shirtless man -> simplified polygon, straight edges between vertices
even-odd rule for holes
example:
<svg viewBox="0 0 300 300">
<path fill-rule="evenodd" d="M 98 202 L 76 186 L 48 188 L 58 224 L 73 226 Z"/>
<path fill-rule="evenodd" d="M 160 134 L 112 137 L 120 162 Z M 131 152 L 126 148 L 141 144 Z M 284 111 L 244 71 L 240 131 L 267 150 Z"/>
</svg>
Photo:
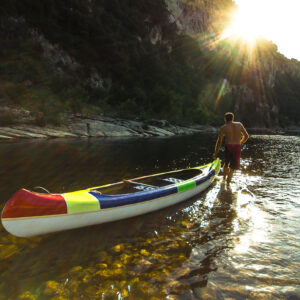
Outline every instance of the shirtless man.
<svg viewBox="0 0 300 300">
<path fill-rule="evenodd" d="M 227 176 L 227 183 L 230 184 L 234 171 L 240 168 L 241 146 L 248 140 L 249 136 L 246 130 L 243 125 L 239 122 L 234 122 L 234 114 L 230 112 L 225 113 L 224 119 L 225 123 L 220 129 L 213 156 L 214 160 L 217 156 L 219 151 L 222 144 L 223 138 L 225 137 L 225 154 L 224 173 L 223 177 L 225 181 Z"/>
</svg>

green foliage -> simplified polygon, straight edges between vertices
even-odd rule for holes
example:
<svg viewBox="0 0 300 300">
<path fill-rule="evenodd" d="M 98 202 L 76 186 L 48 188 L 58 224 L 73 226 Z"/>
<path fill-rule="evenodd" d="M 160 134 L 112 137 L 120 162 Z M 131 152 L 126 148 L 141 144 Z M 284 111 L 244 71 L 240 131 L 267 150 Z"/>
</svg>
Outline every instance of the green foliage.
<svg viewBox="0 0 300 300">
<path fill-rule="evenodd" d="M 0 126 L 6 126 L 10 125 L 15 124 L 15 119 L 13 114 L 9 112 L 1 111 L 0 112 Z"/>
<path fill-rule="evenodd" d="M 279 74 L 277 78 L 276 84 L 274 92 L 275 98 L 278 101 L 280 110 L 280 120 L 282 125 L 299 124 L 300 122 L 300 117 L 299 113 L 300 109 L 300 84 L 299 77 L 293 76 L 290 73 L 290 76 L 284 76 L 283 74 Z"/>
</svg>

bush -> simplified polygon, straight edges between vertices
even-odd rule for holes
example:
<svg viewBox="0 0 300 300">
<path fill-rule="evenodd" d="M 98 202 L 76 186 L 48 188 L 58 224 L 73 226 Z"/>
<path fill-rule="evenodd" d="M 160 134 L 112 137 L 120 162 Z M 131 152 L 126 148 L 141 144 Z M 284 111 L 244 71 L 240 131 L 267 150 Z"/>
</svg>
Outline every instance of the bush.
<svg viewBox="0 0 300 300">
<path fill-rule="evenodd" d="M 10 112 L 4 112 L 0 111 L 0 126 L 7 126 L 12 125 L 16 123 L 16 120 L 14 114 Z"/>
</svg>

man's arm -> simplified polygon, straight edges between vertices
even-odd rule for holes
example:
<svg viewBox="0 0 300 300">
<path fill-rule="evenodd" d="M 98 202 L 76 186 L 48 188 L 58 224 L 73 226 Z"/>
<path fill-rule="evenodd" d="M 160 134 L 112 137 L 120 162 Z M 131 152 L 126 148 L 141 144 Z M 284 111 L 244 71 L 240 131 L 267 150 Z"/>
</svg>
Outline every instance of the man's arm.
<svg viewBox="0 0 300 300">
<path fill-rule="evenodd" d="M 241 140 L 241 145 L 242 145 L 248 140 L 249 136 L 248 132 L 247 132 L 242 123 L 240 123 L 241 125 L 241 132 L 243 136 Z"/>
<path fill-rule="evenodd" d="M 224 135 L 222 128 L 221 128 L 219 132 L 219 133 L 215 146 L 214 154 L 213 155 L 213 159 L 216 159 L 219 151 L 222 144 L 223 139 Z"/>
</svg>

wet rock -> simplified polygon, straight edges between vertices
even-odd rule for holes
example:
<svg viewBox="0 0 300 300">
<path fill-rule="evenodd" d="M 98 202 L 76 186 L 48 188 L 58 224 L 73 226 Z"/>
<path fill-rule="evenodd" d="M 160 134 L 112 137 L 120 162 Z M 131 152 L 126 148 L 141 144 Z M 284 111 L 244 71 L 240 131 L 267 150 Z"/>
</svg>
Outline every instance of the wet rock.
<svg viewBox="0 0 300 300">
<path fill-rule="evenodd" d="M 145 129 L 149 128 L 148 127 L 146 128 L 144 123 L 138 121 L 122 120 L 114 120 L 116 121 L 112 121 L 116 124 L 128 128 L 134 132 L 138 135 L 145 136 L 147 136 L 146 132 L 145 134 Z"/>
<path fill-rule="evenodd" d="M 120 293 L 123 298 L 126 298 L 130 295 L 129 294 L 128 290 L 124 289 L 122 289 Z"/>
<path fill-rule="evenodd" d="M 73 267 L 70 271 L 70 273 L 75 273 L 81 271 L 83 268 L 80 266 L 77 266 Z"/>
<path fill-rule="evenodd" d="M 62 292 L 62 291 L 58 282 L 54 281 L 47 281 L 45 285 L 44 291 L 43 291 L 45 295 L 50 296 L 54 296 L 58 294 L 61 294 Z"/>
<path fill-rule="evenodd" d="M 119 269 L 123 267 L 123 266 L 119 261 L 118 263 L 117 261 L 113 263 L 112 268 L 117 269 Z"/>
<path fill-rule="evenodd" d="M 130 261 L 131 257 L 130 255 L 124 253 L 124 254 L 121 255 L 120 259 L 122 263 L 126 264 Z"/>
<path fill-rule="evenodd" d="M 12 128 L 6 127 L 1 127 L 0 130 L 0 134 L 3 135 L 8 136 L 12 138 L 34 138 L 39 137 L 37 138 L 45 137 L 43 136 L 38 134 L 37 136 L 28 132 Z"/>
<path fill-rule="evenodd" d="M 18 299 L 23 300 L 35 300 L 38 298 L 30 292 L 28 291 L 27 291 L 23 293 L 18 297 Z"/>
<path fill-rule="evenodd" d="M 148 250 L 143 249 L 140 251 L 141 255 L 148 256 L 151 254 L 147 251 Z"/>
<path fill-rule="evenodd" d="M 124 251 L 125 247 L 125 245 L 123 244 L 120 244 L 116 245 L 112 248 L 114 252 L 119 253 L 119 252 Z"/>
<path fill-rule="evenodd" d="M 183 227 L 188 229 L 192 227 L 193 225 L 194 224 L 188 221 L 183 220 L 181 223 L 181 224 Z"/>
<path fill-rule="evenodd" d="M 78 290 L 79 285 L 80 287 L 80 282 L 77 280 L 72 280 L 74 279 L 70 280 L 66 283 L 66 287 L 68 290 L 69 291 L 72 293 L 76 293 Z"/>
<path fill-rule="evenodd" d="M 138 262 L 130 273 L 133 275 L 147 272 L 150 268 L 151 269 L 153 264 L 150 261 L 143 259 L 139 261 Z"/>
<path fill-rule="evenodd" d="M 88 274 L 84 275 L 84 277 L 82 278 L 82 282 L 84 283 L 88 283 L 91 279 L 93 277 L 89 274 Z"/>
<path fill-rule="evenodd" d="M 92 120 L 86 119 L 88 120 L 82 120 L 75 123 L 69 125 L 68 128 L 70 132 L 78 136 L 86 137 L 90 136 L 91 137 L 101 137 L 108 136 L 115 137 L 130 136 L 139 135 L 139 134 L 130 129 L 120 125 L 112 123 L 96 120 Z"/>
<path fill-rule="evenodd" d="M 166 262 L 168 260 L 168 256 L 166 255 L 165 255 L 158 253 L 153 253 L 151 257 L 151 259 L 153 259 L 155 261 L 162 263 Z"/>
<path fill-rule="evenodd" d="M 190 273 L 190 268 L 186 267 L 183 267 L 179 270 L 178 270 L 177 274 L 176 274 L 178 278 L 179 278 L 183 277 Z"/>
<path fill-rule="evenodd" d="M 5 127 L 0 127 L 0 138 L 10 139 L 15 138 L 31 138 L 29 139 L 36 138 L 52 138 L 73 137 L 77 137 L 74 134 L 60 130 L 53 129 L 51 128 L 41 127 L 29 125 L 28 126 L 24 125 L 23 126 Z"/>
<path fill-rule="evenodd" d="M 100 263 L 102 264 L 97 264 L 96 267 L 100 269 L 107 269 L 108 267 L 108 265 L 104 263 Z"/>
<path fill-rule="evenodd" d="M 189 128 L 192 129 L 193 129 L 197 131 L 198 132 L 207 132 L 216 133 L 218 132 L 218 128 L 208 125 L 193 125 Z"/>
<path fill-rule="evenodd" d="M 173 132 L 160 128 L 150 125 L 147 130 L 145 130 L 146 133 L 152 136 L 174 136 L 175 134 Z"/>
<path fill-rule="evenodd" d="M 101 270 L 97 272 L 93 275 L 102 277 L 106 278 L 109 278 L 111 275 L 109 271 L 107 270 Z"/>
<path fill-rule="evenodd" d="M 0 133 L 0 139 L 4 139 L 9 140 L 14 138 L 10 136 L 2 135 Z"/>
<path fill-rule="evenodd" d="M 30 133 L 31 135 L 36 134 L 36 138 L 37 137 L 39 137 L 37 135 L 42 135 L 42 137 L 54 138 L 69 137 L 76 137 L 76 135 L 72 134 L 72 133 L 61 130 L 48 127 L 41 127 L 30 125 L 26 125 L 28 126 L 15 126 L 14 128 L 18 130 L 22 130 L 24 132 Z"/>
</svg>

